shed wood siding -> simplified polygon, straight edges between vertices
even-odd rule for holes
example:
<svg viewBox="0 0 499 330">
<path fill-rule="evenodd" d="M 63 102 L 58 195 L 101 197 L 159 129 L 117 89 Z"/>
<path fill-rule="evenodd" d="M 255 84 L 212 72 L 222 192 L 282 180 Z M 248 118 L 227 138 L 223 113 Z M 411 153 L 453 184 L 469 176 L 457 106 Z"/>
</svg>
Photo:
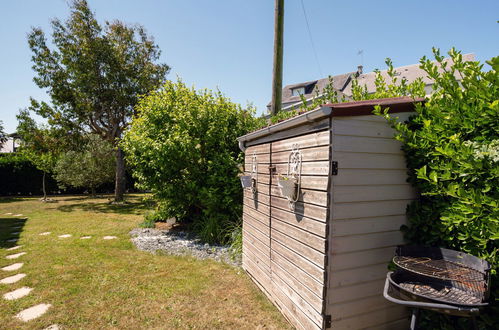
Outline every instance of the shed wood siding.
<svg viewBox="0 0 499 330">
<path fill-rule="evenodd" d="M 338 175 L 332 177 L 333 196 L 330 204 L 332 217 L 329 235 L 330 244 L 326 314 L 332 315 L 332 329 L 398 329 L 407 327 L 407 312 L 405 308 L 391 304 L 381 297 L 388 264 L 392 257 L 396 245 L 404 243 L 399 229 L 406 221 L 406 206 L 416 195 L 406 180 L 407 176 L 404 156 L 401 150 L 401 144 L 393 138 L 394 132 L 383 119 L 375 116 L 354 116 L 352 117 L 334 117 L 332 123 L 333 148 L 332 159 L 338 162 Z M 398 113 L 397 115 L 402 121 L 409 117 L 409 113 Z"/>
<path fill-rule="evenodd" d="M 300 329 L 319 329 L 323 327 L 323 319 L 325 304 L 324 296 L 326 287 L 325 276 L 327 264 L 328 198 L 330 150 L 330 130 L 315 131 L 314 132 L 296 137 L 283 139 L 261 144 L 257 141 L 246 150 L 245 171 L 248 176 L 251 172 L 253 155 L 255 152 L 258 163 L 258 191 L 255 195 L 249 191 L 244 192 L 243 219 L 243 267 L 252 277 L 294 326 Z M 300 196 L 294 211 L 290 210 L 288 201 L 282 197 L 277 186 L 277 175 L 270 175 L 269 165 L 275 166 L 276 170 L 275 174 L 286 174 L 289 155 L 296 142 L 302 155 L 302 171 Z M 317 123 L 309 124 L 305 129 L 312 127 L 328 128 L 328 120 L 323 120 Z M 303 134 L 303 128 L 296 128 L 291 133 Z"/>
</svg>

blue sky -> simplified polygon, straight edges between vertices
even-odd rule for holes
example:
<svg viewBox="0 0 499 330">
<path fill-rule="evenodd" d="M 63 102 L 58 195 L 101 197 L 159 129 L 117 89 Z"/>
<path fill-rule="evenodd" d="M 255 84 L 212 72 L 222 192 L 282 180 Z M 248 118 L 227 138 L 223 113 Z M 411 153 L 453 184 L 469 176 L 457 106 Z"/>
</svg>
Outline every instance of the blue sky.
<svg viewBox="0 0 499 330">
<path fill-rule="evenodd" d="M 303 0 L 306 10 L 319 62 L 312 51 L 300 0 L 285 0 L 284 72 L 283 83 L 290 84 L 353 71 L 362 62 L 357 50 L 364 49 L 364 73 L 377 68 L 384 69 L 384 58 L 391 57 L 396 67 L 417 63 L 420 57 L 431 54 L 433 45 L 446 51 L 453 46 L 465 53 L 475 53 L 477 60 L 484 61 L 499 54 L 499 0 L 468 1 L 462 0 L 373 1 L 369 0 Z M 180 77 L 187 83 L 198 88 L 218 88 L 234 101 L 244 104 L 251 101 L 261 113 L 270 99 L 271 91 L 274 0 L 88 0 L 100 21 L 118 19 L 131 23 L 140 23 L 153 35 L 162 52 L 161 61 L 173 67 L 168 79 Z M 65 0 L 1 0 L 0 5 L 0 116 L 8 133 L 14 131 L 17 125 L 15 116 L 19 109 L 28 106 L 30 96 L 47 101 L 47 95 L 32 82 L 31 55 L 25 38 L 31 26 L 39 26 L 50 34 L 50 18 L 67 18 L 68 8 Z"/>
</svg>

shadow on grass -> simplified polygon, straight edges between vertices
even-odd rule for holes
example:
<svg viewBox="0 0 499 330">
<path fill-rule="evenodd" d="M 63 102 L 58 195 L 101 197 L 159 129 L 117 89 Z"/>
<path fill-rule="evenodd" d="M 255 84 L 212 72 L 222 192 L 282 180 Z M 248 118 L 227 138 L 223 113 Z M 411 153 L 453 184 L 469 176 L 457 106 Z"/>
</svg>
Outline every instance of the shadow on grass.
<svg viewBox="0 0 499 330">
<path fill-rule="evenodd" d="M 61 205 L 56 209 L 63 212 L 71 212 L 77 210 L 106 213 L 131 214 L 142 214 L 146 210 L 151 208 L 151 205 L 140 200 L 133 200 L 125 202 L 121 204 L 114 204 L 107 200 L 100 202 L 84 202 L 85 198 L 84 197 L 80 199 L 74 198 L 70 200 L 76 201 L 80 200 L 83 203 L 74 203 L 67 205 Z"/>
<path fill-rule="evenodd" d="M 27 220 L 26 218 L 14 218 L 0 217 L 0 248 L 5 248 L 12 247 L 16 245 Z"/>
<path fill-rule="evenodd" d="M 25 198 L 23 197 L 0 197 L 0 204 L 3 204 L 17 202 L 21 201 Z"/>
</svg>

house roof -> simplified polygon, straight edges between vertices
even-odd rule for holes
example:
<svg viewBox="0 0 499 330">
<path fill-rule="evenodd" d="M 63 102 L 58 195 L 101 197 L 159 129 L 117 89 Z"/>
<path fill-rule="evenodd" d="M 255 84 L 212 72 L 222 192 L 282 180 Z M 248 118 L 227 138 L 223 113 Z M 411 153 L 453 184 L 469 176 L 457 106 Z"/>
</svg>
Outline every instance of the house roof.
<svg viewBox="0 0 499 330">
<path fill-rule="evenodd" d="M 295 84 L 287 85 L 283 88 L 282 95 L 282 107 L 284 108 L 289 105 L 301 102 L 301 96 L 292 96 L 292 90 L 297 88 L 304 87 L 306 92 L 303 96 L 307 99 L 315 96 L 315 88 L 319 88 L 319 92 L 323 90 L 325 86 L 327 86 L 329 82 L 329 78 L 322 78 L 322 79 L 300 83 Z M 344 74 L 333 76 L 333 88 L 338 91 L 342 92 L 350 81 L 352 76 L 356 72 L 350 72 Z M 270 101 L 267 107 L 270 107 Z"/>
<path fill-rule="evenodd" d="M 292 105 L 301 104 L 301 100 L 300 96 L 292 96 L 292 90 L 301 87 L 305 87 L 306 94 L 304 94 L 305 99 L 310 99 L 315 97 L 315 88 L 317 87 L 320 93 L 329 82 L 329 78 L 321 78 L 323 79 L 288 85 L 283 88 L 282 95 L 282 109 L 290 108 L 294 108 Z M 419 63 L 395 68 L 395 72 L 400 74 L 396 77 L 401 78 L 405 77 L 409 83 L 410 83 L 421 77 L 426 85 L 430 85 L 434 82 L 427 76 L 425 71 L 418 67 L 421 65 Z M 339 92 L 340 96 L 344 95 L 347 99 L 351 99 L 352 93 L 351 89 L 352 87 L 351 80 L 357 75 L 357 71 L 347 73 L 333 76 L 333 88 Z M 375 82 L 376 72 L 370 72 L 358 75 L 356 79 L 361 86 L 366 86 L 368 93 L 374 93 L 376 89 Z M 475 61 L 474 54 L 463 54 L 463 61 Z M 387 83 L 391 83 L 391 79 L 388 75 L 387 70 L 383 70 L 379 72 L 385 79 Z M 451 58 L 446 58 L 444 62 L 452 63 Z M 270 103 L 266 106 L 270 109 Z"/>
<path fill-rule="evenodd" d="M 398 81 L 403 78 L 405 78 L 409 84 L 413 82 L 417 79 L 421 77 L 425 85 L 431 85 L 434 81 L 430 78 L 429 78 L 424 70 L 420 68 L 420 63 L 399 67 L 394 69 L 397 75 Z M 376 90 L 375 82 L 376 74 L 375 72 L 370 72 L 365 74 L 361 74 L 356 78 L 360 86 L 366 86 L 368 93 L 374 93 Z M 388 74 L 387 70 L 379 71 L 383 77 L 388 84 L 392 83 L 392 81 Z M 463 54 L 463 61 L 474 61 L 475 59 L 474 54 Z M 351 90 L 352 86 L 350 83 L 343 92 L 350 97 L 352 94 Z M 452 65 L 452 60 L 449 58 L 447 58 L 443 61 Z M 439 67 L 439 72 L 442 72 L 444 70 Z M 435 60 L 433 63 L 438 64 Z"/>
</svg>

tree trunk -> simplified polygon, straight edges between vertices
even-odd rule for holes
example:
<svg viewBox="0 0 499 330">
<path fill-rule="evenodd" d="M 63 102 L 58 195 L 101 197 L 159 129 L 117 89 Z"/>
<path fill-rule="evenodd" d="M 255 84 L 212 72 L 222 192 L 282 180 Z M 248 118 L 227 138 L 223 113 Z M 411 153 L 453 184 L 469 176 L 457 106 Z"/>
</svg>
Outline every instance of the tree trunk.
<svg viewBox="0 0 499 330">
<path fill-rule="evenodd" d="M 46 173 L 44 170 L 43 173 L 42 183 L 43 195 L 43 201 L 46 201 L 47 200 L 46 189 Z"/>
<path fill-rule="evenodd" d="M 125 166 L 124 155 L 123 151 L 121 147 L 117 147 L 116 158 L 116 166 L 115 189 L 115 202 L 119 202 L 123 201 L 123 198 L 125 190 Z"/>
</svg>

